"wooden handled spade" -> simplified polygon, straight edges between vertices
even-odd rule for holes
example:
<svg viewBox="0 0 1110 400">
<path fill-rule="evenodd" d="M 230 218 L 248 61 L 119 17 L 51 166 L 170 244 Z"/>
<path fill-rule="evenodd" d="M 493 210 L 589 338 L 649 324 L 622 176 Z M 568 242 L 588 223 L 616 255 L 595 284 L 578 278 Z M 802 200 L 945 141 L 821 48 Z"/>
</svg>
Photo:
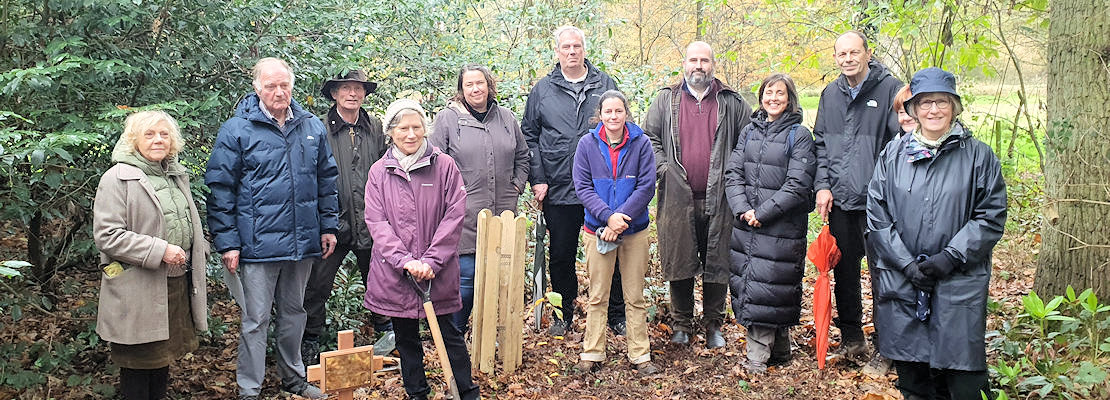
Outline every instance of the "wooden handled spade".
<svg viewBox="0 0 1110 400">
<path fill-rule="evenodd" d="M 421 286 L 412 275 L 405 271 L 405 275 L 409 277 L 410 280 L 422 298 L 423 303 L 423 307 L 429 327 L 432 333 L 435 346 L 440 364 L 444 372 L 444 377 L 447 382 L 450 393 L 454 399 L 461 399 L 453 371 L 450 364 L 443 339 L 438 320 L 430 297 L 431 287 L 431 281 L 428 281 L 427 288 L 422 288 Z"/>
</svg>

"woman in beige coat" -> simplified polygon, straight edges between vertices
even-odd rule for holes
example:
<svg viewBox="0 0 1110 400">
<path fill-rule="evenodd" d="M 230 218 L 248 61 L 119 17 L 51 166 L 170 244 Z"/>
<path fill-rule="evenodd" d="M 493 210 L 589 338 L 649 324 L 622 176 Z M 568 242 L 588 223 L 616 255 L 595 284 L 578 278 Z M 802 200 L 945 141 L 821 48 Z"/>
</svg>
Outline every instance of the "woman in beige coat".
<svg viewBox="0 0 1110 400">
<path fill-rule="evenodd" d="M 198 347 L 197 332 L 207 330 L 205 267 L 209 246 L 203 235 L 199 214 L 191 196 L 187 170 L 176 160 L 183 144 L 176 121 L 163 111 L 143 111 L 127 117 L 124 131 L 111 154 L 114 165 L 100 179 L 93 209 L 94 241 L 101 254 L 102 275 L 96 332 L 110 344 L 111 358 L 121 368 L 120 393 L 124 399 L 159 399 L 164 397 L 168 386 L 168 367 L 171 362 Z"/>
</svg>

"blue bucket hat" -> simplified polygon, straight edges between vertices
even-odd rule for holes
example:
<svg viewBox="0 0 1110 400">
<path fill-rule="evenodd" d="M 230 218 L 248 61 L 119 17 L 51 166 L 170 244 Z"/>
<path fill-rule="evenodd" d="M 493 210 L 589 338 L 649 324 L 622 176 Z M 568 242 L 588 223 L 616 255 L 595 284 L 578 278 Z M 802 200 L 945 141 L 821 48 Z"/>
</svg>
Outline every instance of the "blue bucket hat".
<svg viewBox="0 0 1110 400">
<path fill-rule="evenodd" d="M 919 71 L 913 75 L 910 85 L 911 97 L 903 102 L 903 106 L 905 110 L 910 110 L 913 103 L 919 96 L 930 93 L 947 93 L 954 96 L 959 100 L 963 101 L 956 91 L 955 76 L 951 73 L 940 68 L 934 67 L 930 67 Z"/>
</svg>

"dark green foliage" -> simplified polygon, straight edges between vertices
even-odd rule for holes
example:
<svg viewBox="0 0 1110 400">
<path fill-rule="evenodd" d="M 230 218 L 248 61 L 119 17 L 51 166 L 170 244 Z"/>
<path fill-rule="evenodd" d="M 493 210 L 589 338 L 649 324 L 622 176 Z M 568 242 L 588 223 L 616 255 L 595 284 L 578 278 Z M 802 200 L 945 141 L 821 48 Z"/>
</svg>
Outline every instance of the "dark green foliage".
<svg viewBox="0 0 1110 400">
<path fill-rule="evenodd" d="M 1110 389 L 1106 384 L 1108 359 L 1106 355 L 1110 350 L 1110 305 L 1101 304 L 1090 288 L 1078 294 L 1069 285 L 1066 296 L 1057 296 L 1046 303 L 1034 292 L 1023 297 L 1024 312 L 1018 315 L 1014 323 L 1004 322 L 1001 329 L 988 333 L 988 347 L 997 361 L 990 368 L 994 386 L 1001 392 L 996 399 L 1019 398 L 1081 399 L 1092 398 L 1105 398 L 1110 395 Z"/>
<path fill-rule="evenodd" d="M 203 208 L 205 190 L 201 177 L 218 126 L 231 115 L 236 101 L 250 91 L 250 68 L 259 57 L 276 56 L 289 61 L 296 73 L 294 98 L 319 115 L 331 105 L 317 99 L 323 79 L 351 68 L 365 68 L 380 85 L 369 106 L 378 111 L 398 96 L 421 95 L 430 111 L 438 110 L 454 92 L 456 70 L 466 63 L 490 64 L 501 79 L 502 104 L 518 110 L 531 83 L 548 72 L 552 62 L 550 33 L 555 21 L 576 21 L 588 28 L 598 3 L 515 5 L 487 12 L 481 3 L 434 0 L 419 2 L 372 1 L 308 2 L 165 0 L 48 1 L 4 0 L 0 16 L 0 219 L 24 228 L 28 246 L 25 260 L 34 265 L 25 273 L 37 282 L 46 282 L 61 268 L 94 263 L 95 249 L 89 238 L 91 220 L 90 209 L 99 177 L 110 165 L 109 156 L 127 114 L 140 109 L 165 109 L 179 120 L 187 146 L 181 160 L 192 173 L 194 196 Z"/>
</svg>

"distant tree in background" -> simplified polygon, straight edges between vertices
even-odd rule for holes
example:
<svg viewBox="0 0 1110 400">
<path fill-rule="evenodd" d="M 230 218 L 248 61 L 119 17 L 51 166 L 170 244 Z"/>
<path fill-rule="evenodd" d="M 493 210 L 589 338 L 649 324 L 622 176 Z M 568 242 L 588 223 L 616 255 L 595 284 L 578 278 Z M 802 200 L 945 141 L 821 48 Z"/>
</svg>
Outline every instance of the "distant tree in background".
<svg viewBox="0 0 1110 400">
<path fill-rule="evenodd" d="M 1091 287 L 1102 300 L 1110 297 L 1110 14 L 1104 0 L 1055 0 L 1051 3 L 1048 54 L 1047 130 L 1045 170 L 1046 204 L 1042 229 L 1043 239 L 1034 289 L 1043 295 L 1062 295 L 1069 284 L 1079 289 Z"/>
</svg>

